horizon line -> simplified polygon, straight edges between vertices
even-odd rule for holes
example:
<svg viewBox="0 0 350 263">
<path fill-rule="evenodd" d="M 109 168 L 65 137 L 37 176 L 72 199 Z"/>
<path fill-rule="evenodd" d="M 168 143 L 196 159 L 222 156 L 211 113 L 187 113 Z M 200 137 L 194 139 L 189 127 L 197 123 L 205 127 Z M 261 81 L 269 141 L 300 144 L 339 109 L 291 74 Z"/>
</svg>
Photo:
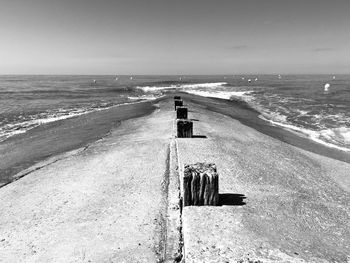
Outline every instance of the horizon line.
<svg viewBox="0 0 350 263">
<path fill-rule="evenodd" d="M 350 71 L 349 73 L 238 73 L 232 74 L 234 73 L 228 74 L 220 73 L 214 74 L 216 73 L 210 74 L 44 74 L 40 73 L 30 74 L 14 73 L 4 74 L 0 74 L 0 76 L 224 76 L 222 77 L 227 76 L 248 75 L 301 75 L 350 75 Z"/>
</svg>

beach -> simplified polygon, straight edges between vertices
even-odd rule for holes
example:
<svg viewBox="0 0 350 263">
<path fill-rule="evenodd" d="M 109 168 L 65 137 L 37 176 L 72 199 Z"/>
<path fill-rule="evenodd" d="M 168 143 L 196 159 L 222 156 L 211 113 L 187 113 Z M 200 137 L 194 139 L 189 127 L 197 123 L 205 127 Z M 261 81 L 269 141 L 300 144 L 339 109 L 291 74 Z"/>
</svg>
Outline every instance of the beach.
<svg viewBox="0 0 350 263">
<path fill-rule="evenodd" d="M 47 129 L 47 138 L 36 138 L 35 133 L 40 127 L 31 130 L 33 137 L 24 144 L 16 137 L 9 141 L 3 153 L 22 145 L 31 148 L 35 145 L 47 145 L 51 134 L 60 134 L 56 145 L 66 142 L 66 147 L 55 147 L 55 151 L 30 158 L 26 166 L 21 166 L 23 159 L 14 151 L 10 151 L 12 155 L 3 154 L 2 168 L 6 165 L 18 166 L 10 177 L 18 180 L 3 185 L 0 189 L 2 212 L 0 219 L 0 262 L 174 262 L 175 258 L 184 262 L 348 262 L 350 258 L 350 207 L 350 178 L 348 173 L 350 166 L 350 154 L 318 144 L 294 133 L 272 126 L 258 118 L 258 114 L 241 102 L 202 97 L 180 93 L 175 94 L 183 97 L 185 105 L 189 107 L 189 118 L 193 120 L 195 138 L 182 139 L 174 137 L 174 121 L 173 94 L 156 100 L 131 106 L 123 111 L 117 107 L 112 111 L 100 111 L 86 116 L 86 122 L 80 123 L 81 129 L 74 129 L 76 138 L 81 138 L 82 130 L 95 129 L 96 120 L 110 124 L 99 126 L 103 132 L 90 133 L 87 140 L 67 140 L 75 137 L 60 131 L 67 125 L 78 125 L 73 118 L 60 125 L 54 122 L 51 129 Z M 176 207 L 176 201 L 180 201 L 176 178 L 180 178 L 183 165 L 198 162 L 213 162 L 217 165 L 219 178 L 220 207 Z"/>
<path fill-rule="evenodd" d="M 0 187 L 8 183 L 21 176 L 19 174 L 15 179 L 13 176 L 24 170 L 31 167 L 41 161 L 51 157 L 52 161 L 56 160 L 58 155 L 83 147 L 103 137 L 110 132 L 111 129 L 118 126 L 120 121 L 144 115 L 153 111 L 154 109 L 150 102 L 146 102 L 121 105 L 114 106 L 108 109 L 97 111 L 73 118 L 61 120 L 45 124 L 13 137 L 0 144 Z"/>
</svg>

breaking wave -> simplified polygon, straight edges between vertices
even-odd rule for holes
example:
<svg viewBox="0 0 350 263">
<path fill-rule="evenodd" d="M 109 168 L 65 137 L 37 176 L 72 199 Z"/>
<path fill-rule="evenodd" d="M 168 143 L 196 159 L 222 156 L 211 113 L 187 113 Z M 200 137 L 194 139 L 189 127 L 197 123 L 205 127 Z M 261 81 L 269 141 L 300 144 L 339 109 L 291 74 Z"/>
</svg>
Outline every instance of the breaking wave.
<svg viewBox="0 0 350 263">
<path fill-rule="evenodd" d="M 213 83 L 204 83 L 184 84 L 176 84 L 165 86 L 137 86 L 136 88 L 141 90 L 145 92 L 159 92 L 167 90 L 181 90 L 186 91 L 192 89 L 198 89 L 202 88 L 207 89 L 213 89 L 221 87 L 228 84 L 225 82 L 215 82 Z"/>
<path fill-rule="evenodd" d="M 307 137 L 316 142 L 332 148 L 348 152 L 350 151 L 350 117 L 344 113 L 340 112 L 333 113 L 328 111 L 324 104 L 318 104 L 313 98 L 303 97 L 294 97 L 292 88 L 289 94 L 282 95 L 272 92 L 271 87 L 266 93 L 267 88 L 258 86 L 231 86 L 225 82 L 214 82 L 211 83 L 176 84 L 167 86 L 152 86 L 136 87 L 147 93 L 161 93 L 168 90 L 177 90 L 196 95 L 230 100 L 231 99 L 238 99 L 246 102 L 254 109 L 260 112 L 260 118 L 268 122 L 272 125 L 281 127 Z M 328 107 L 336 107 L 332 104 L 328 104 Z"/>
<path fill-rule="evenodd" d="M 305 135 L 310 139 L 316 142 L 324 145 L 328 147 L 334 148 L 343 151 L 350 152 L 350 149 L 345 146 L 350 146 L 350 128 L 344 127 L 335 128 L 331 129 L 317 130 L 313 130 L 301 127 L 296 126 L 285 122 L 287 116 L 279 116 L 280 122 L 275 120 L 266 118 L 264 115 L 259 115 L 259 119 L 260 118 L 270 123 L 275 126 L 277 126 Z M 345 145 L 343 146 L 338 146 L 340 145 Z"/>
</svg>

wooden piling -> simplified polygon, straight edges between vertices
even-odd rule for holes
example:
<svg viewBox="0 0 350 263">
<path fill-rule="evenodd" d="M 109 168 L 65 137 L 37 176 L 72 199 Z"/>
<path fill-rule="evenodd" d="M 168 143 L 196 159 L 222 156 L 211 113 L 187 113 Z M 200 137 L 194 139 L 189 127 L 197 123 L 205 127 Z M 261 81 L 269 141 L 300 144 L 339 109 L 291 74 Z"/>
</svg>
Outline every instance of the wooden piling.
<svg viewBox="0 0 350 263">
<path fill-rule="evenodd" d="M 181 100 L 175 100 L 174 102 L 175 110 L 176 112 L 177 107 L 182 106 L 183 106 L 183 101 Z"/>
<path fill-rule="evenodd" d="M 181 100 L 181 97 L 179 96 L 174 96 L 174 100 Z"/>
<path fill-rule="evenodd" d="M 184 169 L 183 182 L 183 206 L 199 206 L 203 205 L 208 206 L 215 206 L 219 205 L 219 178 L 216 169 L 216 165 L 212 163 L 197 163 L 195 164 L 189 164 L 185 165 Z"/>
<path fill-rule="evenodd" d="M 177 120 L 177 137 L 180 138 L 191 138 L 193 135 L 193 122 L 189 120 L 180 119 L 182 120 Z"/>
<path fill-rule="evenodd" d="M 188 109 L 185 107 L 177 107 L 177 119 L 187 119 L 188 117 Z"/>
</svg>

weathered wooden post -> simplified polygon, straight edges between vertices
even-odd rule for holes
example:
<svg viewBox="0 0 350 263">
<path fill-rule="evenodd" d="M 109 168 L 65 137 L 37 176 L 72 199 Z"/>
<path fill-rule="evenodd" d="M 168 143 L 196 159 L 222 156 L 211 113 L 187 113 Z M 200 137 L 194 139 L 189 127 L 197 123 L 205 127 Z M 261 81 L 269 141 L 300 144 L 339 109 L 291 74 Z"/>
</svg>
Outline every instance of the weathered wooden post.
<svg viewBox="0 0 350 263">
<path fill-rule="evenodd" d="M 177 120 L 177 137 L 180 138 L 191 138 L 193 135 L 193 122 L 189 120 L 179 119 L 181 120 Z"/>
<path fill-rule="evenodd" d="M 212 163 L 198 163 L 194 164 L 189 164 L 185 165 L 184 169 L 183 182 L 183 206 L 195 206 L 208 205 L 215 206 L 219 205 L 219 177 L 216 169 L 216 165 Z"/>
<path fill-rule="evenodd" d="M 185 107 L 177 107 L 177 119 L 187 119 L 188 117 L 188 109 Z"/>
<path fill-rule="evenodd" d="M 181 100 L 175 100 L 174 102 L 175 110 L 176 112 L 177 107 L 182 106 L 183 106 L 183 101 Z"/>
<path fill-rule="evenodd" d="M 179 96 L 174 96 L 174 100 L 181 100 L 181 97 Z"/>
</svg>

